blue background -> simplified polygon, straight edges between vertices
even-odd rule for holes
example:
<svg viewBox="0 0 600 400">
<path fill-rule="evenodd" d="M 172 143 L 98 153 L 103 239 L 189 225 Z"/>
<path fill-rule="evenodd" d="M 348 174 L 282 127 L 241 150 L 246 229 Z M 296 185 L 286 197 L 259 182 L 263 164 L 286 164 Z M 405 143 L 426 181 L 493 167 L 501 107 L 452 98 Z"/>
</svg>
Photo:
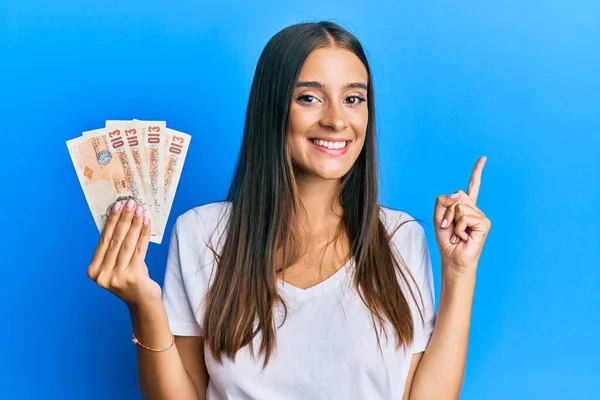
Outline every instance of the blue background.
<svg viewBox="0 0 600 400">
<path fill-rule="evenodd" d="M 600 399 L 600 304 L 597 285 L 600 280 L 599 188 L 600 120 L 600 2 L 594 0 L 397 2 L 389 1 L 218 2 L 214 1 L 0 1 L 0 120 L 3 143 L 0 173 L 2 195 L 1 264 L 2 277 L 0 399 L 138 399 L 134 347 L 125 305 L 87 279 L 85 271 L 98 237 L 64 143 L 84 131 L 103 126 L 105 119 L 164 119 L 174 128 L 194 135 L 168 226 L 169 234 L 175 217 L 191 207 L 224 198 L 237 157 L 250 85 L 259 54 L 270 37 L 285 26 L 298 22 L 334 19 L 358 35 L 367 50 L 373 67 L 377 100 L 383 202 L 425 220 L 439 295 L 439 257 L 431 222 L 435 197 L 466 187 L 472 167 L 480 155 L 487 155 L 479 206 L 494 223 L 480 262 L 463 399 Z M 168 241 L 151 246 L 147 259 L 153 278 L 162 283 Z"/>
</svg>

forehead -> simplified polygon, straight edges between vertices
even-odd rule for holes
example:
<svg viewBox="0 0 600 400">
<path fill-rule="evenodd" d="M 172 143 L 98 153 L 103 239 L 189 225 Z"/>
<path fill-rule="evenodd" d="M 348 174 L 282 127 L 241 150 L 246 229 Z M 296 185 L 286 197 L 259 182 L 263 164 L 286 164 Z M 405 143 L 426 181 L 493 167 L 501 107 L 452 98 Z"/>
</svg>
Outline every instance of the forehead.
<svg viewBox="0 0 600 400">
<path fill-rule="evenodd" d="M 366 68 L 357 56 L 351 51 L 337 47 L 329 47 L 315 50 L 309 54 L 303 66 L 298 81 L 317 81 L 323 84 L 327 87 L 343 86 L 350 82 L 359 82 L 368 83 L 368 74 Z"/>
</svg>

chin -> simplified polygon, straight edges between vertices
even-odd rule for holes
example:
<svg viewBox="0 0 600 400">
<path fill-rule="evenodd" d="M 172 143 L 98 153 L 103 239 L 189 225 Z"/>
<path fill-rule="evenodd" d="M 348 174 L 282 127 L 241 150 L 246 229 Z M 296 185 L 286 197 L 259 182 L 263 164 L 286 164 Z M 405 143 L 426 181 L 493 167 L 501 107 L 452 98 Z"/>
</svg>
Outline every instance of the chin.
<svg viewBox="0 0 600 400">
<path fill-rule="evenodd" d="M 295 164 L 298 169 L 303 176 L 308 179 L 331 180 L 339 180 L 345 176 L 351 169 L 353 164 L 345 162 L 323 162 L 320 160 L 315 160 L 315 162 L 307 162 Z"/>
<path fill-rule="evenodd" d="M 321 170 L 317 171 L 313 170 L 308 173 L 313 177 L 325 180 L 338 180 L 340 179 L 350 171 L 348 170 Z"/>
</svg>

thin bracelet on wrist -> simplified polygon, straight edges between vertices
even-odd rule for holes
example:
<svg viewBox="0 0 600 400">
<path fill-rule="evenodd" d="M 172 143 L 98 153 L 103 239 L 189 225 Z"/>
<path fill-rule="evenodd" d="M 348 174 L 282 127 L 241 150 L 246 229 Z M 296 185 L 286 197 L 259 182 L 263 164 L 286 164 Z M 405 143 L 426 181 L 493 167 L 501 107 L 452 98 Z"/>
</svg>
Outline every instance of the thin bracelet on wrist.
<svg viewBox="0 0 600 400">
<path fill-rule="evenodd" d="M 132 342 L 147 350 L 155 352 L 163 352 L 168 350 L 173 347 L 175 340 L 174 334 L 170 334 L 172 335 L 172 340 L 170 344 L 166 347 L 162 349 L 157 349 L 147 346 L 142 343 L 136 338 L 135 334 L 132 334 L 133 338 L 132 337 Z"/>
</svg>

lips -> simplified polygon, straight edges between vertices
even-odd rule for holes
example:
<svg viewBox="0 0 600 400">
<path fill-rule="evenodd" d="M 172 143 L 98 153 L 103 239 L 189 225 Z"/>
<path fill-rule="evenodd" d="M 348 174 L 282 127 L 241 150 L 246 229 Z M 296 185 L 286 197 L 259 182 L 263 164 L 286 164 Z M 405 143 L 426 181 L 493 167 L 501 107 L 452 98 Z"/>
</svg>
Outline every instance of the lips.
<svg viewBox="0 0 600 400">
<path fill-rule="evenodd" d="M 337 138 L 332 140 L 331 138 L 311 138 L 307 141 L 316 149 L 327 154 L 336 156 L 345 154 L 348 150 L 351 141 Z"/>
</svg>

